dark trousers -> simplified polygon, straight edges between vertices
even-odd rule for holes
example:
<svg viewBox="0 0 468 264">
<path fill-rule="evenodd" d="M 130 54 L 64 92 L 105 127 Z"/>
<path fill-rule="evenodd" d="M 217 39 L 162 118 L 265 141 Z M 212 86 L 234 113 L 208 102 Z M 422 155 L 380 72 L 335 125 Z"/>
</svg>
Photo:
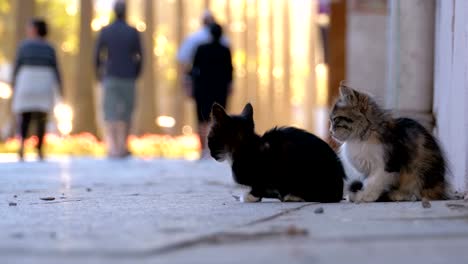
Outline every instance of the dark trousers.
<svg viewBox="0 0 468 264">
<path fill-rule="evenodd" d="M 20 114 L 20 132 L 22 144 L 26 138 L 27 137 L 29 128 L 31 123 L 34 122 L 36 123 L 37 131 L 38 142 L 37 149 L 40 150 L 42 149 L 46 128 L 47 120 L 47 113 L 43 112 L 25 112 Z"/>
</svg>

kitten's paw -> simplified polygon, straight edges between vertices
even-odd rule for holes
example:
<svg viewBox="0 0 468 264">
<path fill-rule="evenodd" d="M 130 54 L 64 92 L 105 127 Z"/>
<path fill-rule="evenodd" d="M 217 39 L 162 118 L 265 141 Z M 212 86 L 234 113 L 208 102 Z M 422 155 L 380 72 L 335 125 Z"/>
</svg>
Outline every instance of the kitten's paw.
<svg viewBox="0 0 468 264">
<path fill-rule="evenodd" d="M 356 192 L 349 192 L 346 198 L 347 198 L 347 201 L 352 202 L 356 202 L 356 198 L 357 194 Z"/>
<path fill-rule="evenodd" d="M 293 195 L 289 194 L 287 195 L 283 198 L 283 202 L 305 202 L 305 200 L 300 197 Z"/>
<path fill-rule="evenodd" d="M 245 193 L 244 195 L 240 197 L 240 201 L 244 203 L 249 203 L 260 202 L 262 198 L 256 197 L 250 193 Z"/>
<path fill-rule="evenodd" d="M 360 191 L 356 193 L 354 200 L 354 202 L 358 203 L 367 202 L 373 202 L 377 201 L 381 194 L 382 193 L 377 192 L 367 191 L 363 190 L 365 191 Z"/>
</svg>

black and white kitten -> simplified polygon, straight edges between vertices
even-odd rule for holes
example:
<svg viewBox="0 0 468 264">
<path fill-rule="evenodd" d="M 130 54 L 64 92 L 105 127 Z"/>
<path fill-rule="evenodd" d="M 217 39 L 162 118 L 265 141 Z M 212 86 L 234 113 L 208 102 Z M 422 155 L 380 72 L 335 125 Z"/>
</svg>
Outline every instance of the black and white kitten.
<svg viewBox="0 0 468 264">
<path fill-rule="evenodd" d="M 231 163 L 234 180 L 239 184 L 251 187 L 251 191 L 242 197 L 243 202 L 259 202 L 263 198 L 276 198 L 285 202 L 340 202 L 343 197 L 343 182 L 345 175 L 344 170 L 338 157 L 328 144 L 312 134 L 300 129 L 292 127 L 284 127 L 271 129 L 262 136 L 256 134 L 254 130 L 253 109 L 251 104 L 247 104 L 240 115 L 228 115 L 220 105 L 214 104 L 212 108 L 212 126 L 208 138 L 208 145 L 212 157 L 218 161 L 228 159 Z"/>
</svg>

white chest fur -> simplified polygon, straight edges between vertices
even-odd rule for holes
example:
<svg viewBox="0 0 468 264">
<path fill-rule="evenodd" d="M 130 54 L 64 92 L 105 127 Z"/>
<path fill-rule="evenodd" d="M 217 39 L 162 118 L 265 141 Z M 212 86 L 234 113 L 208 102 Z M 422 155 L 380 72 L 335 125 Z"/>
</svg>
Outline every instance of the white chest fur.
<svg viewBox="0 0 468 264">
<path fill-rule="evenodd" d="M 343 144 L 340 151 L 340 155 L 343 161 L 346 165 L 351 166 L 355 169 L 361 174 L 366 177 L 374 171 L 374 170 L 379 169 L 384 167 L 384 152 L 382 144 L 377 142 L 369 141 L 361 142 L 363 141 L 348 141 Z"/>
</svg>

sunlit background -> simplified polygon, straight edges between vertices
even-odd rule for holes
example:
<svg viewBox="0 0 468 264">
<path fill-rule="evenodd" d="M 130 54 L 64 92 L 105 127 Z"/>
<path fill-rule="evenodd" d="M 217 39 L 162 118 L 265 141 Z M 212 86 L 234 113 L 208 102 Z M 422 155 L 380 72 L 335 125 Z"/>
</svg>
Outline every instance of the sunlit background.
<svg viewBox="0 0 468 264">
<path fill-rule="evenodd" d="M 231 43 L 235 71 L 234 92 L 229 102 L 229 112 L 239 112 L 247 101 L 254 105 L 257 131 L 261 132 L 275 125 L 294 125 L 308 129 L 322 136 L 326 135 L 325 121 L 327 96 L 327 81 L 328 69 L 325 63 L 318 31 L 318 1 L 308 0 L 133 0 L 128 2 L 128 22 L 141 32 L 146 52 L 145 73 L 139 81 L 139 93 L 133 133 L 139 136 L 150 133 L 190 136 L 195 130 L 195 114 L 193 102 L 184 96 L 179 77 L 178 67 L 175 57 L 180 44 L 186 36 L 200 28 L 200 16 L 206 8 L 210 9 L 223 27 Z M 85 66 L 89 69 L 93 67 L 90 55 L 97 32 L 112 21 L 112 9 L 114 1 L 106 0 L 28 0 L 22 1 L 0 0 L 0 33 L 3 37 L 0 46 L 0 98 L 2 139 L 11 137 L 14 129 L 14 117 L 9 114 L 9 104 L 11 96 L 10 77 L 16 44 L 22 39 L 24 28 L 18 21 L 28 14 L 45 17 L 50 25 L 50 40 L 57 49 L 64 82 L 65 96 L 64 101 L 69 103 L 72 108 L 62 103 L 55 111 L 55 121 L 49 131 L 64 135 L 87 132 L 100 136 L 99 99 L 99 87 L 92 70 L 84 70 Z M 89 91 L 89 98 L 75 98 L 81 92 Z M 82 127 L 88 127 L 90 131 L 83 131 Z M 89 118 L 96 114 L 97 119 Z M 90 101 L 94 108 L 89 107 Z"/>
</svg>

